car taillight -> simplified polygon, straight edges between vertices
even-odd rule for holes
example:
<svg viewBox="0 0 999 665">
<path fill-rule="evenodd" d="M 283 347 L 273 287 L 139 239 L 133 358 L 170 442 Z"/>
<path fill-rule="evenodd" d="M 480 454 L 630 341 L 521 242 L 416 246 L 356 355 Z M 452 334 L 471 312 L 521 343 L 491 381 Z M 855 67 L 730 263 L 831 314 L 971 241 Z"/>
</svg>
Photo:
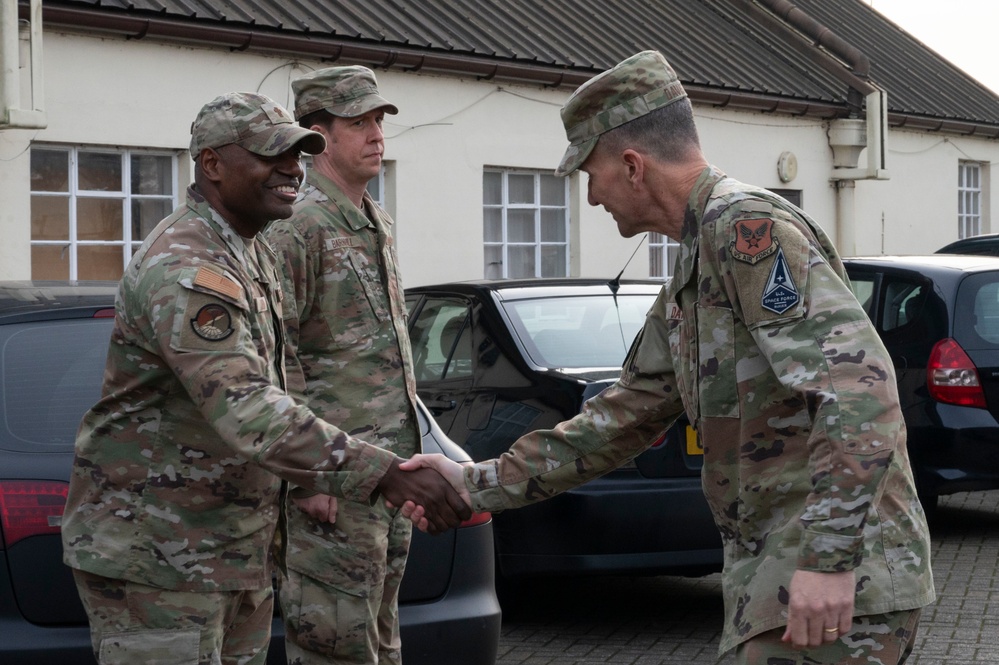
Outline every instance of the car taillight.
<svg viewBox="0 0 999 665">
<path fill-rule="evenodd" d="M 931 398 L 940 402 L 978 408 L 987 408 L 984 391 L 981 386 L 976 366 L 958 342 L 951 338 L 947 338 L 938 342 L 932 349 L 927 368 L 927 384 Z"/>
<path fill-rule="evenodd" d="M 115 318 L 115 308 L 105 308 L 101 309 L 94 313 L 93 318 Z"/>
<path fill-rule="evenodd" d="M 473 513 L 471 518 L 462 522 L 459 526 L 459 528 L 475 526 L 485 524 L 491 520 L 491 513 L 487 512 L 483 512 L 481 513 Z"/>
<path fill-rule="evenodd" d="M 2 545 L 8 547 L 25 538 L 36 535 L 57 534 L 61 531 L 59 525 L 65 504 L 68 491 L 68 484 L 59 482 L 22 480 L 12 481 L 0 481 L 0 525 L 2 525 Z"/>
</svg>

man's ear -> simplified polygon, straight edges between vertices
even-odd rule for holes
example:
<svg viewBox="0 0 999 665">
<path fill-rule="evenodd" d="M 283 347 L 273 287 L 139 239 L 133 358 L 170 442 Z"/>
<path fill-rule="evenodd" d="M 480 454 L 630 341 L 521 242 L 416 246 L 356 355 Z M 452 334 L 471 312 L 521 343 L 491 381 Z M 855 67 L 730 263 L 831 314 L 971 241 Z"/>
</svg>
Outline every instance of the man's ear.
<svg viewBox="0 0 999 665">
<path fill-rule="evenodd" d="M 621 154 L 621 160 L 626 170 L 626 176 L 633 189 L 637 189 L 644 180 L 645 161 L 643 155 L 632 149 L 626 149 Z"/>
<path fill-rule="evenodd" d="M 199 156 L 202 171 L 209 181 L 218 182 L 222 180 L 222 172 L 224 169 L 224 163 L 219 153 L 213 148 L 203 148 Z"/>
</svg>

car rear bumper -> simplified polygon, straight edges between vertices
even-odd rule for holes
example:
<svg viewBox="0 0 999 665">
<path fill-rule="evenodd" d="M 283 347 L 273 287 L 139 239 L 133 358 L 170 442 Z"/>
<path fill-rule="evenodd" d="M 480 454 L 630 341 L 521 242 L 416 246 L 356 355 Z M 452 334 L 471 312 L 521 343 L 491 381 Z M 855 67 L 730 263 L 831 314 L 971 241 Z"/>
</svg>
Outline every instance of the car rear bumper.
<svg viewBox="0 0 999 665">
<path fill-rule="evenodd" d="M 920 491 L 929 495 L 948 494 L 956 492 L 999 489 L 999 423 L 987 410 L 941 404 L 935 404 L 932 424 L 909 424 L 907 446 Z"/>
</svg>

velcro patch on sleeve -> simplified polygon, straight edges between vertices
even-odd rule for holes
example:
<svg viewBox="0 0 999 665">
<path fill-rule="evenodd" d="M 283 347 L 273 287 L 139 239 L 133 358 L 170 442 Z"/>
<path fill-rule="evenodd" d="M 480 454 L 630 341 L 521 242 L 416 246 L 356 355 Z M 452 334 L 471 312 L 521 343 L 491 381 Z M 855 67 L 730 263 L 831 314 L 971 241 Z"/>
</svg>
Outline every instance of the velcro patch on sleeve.
<svg viewBox="0 0 999 665">
<path fill-rule="evenodd" d="M 183 351 L 217 351 L 230 350 L 238 347 L 243 337 L 242 331 L 246 325 L 245 312 L 227 301 L 205 292 L 186 290 L 180 295 L 178 304 L 183 307 L 182 319 L 175 324 L 171 341 L 172 348 Z"/>
<path fill-rule="evenodd" d="M 751 328 L 773 322 L 803 316 L 808 266 L 809 247 L 805 238 L 790 224 L 765 220 L 770 223 L 762 227 L 759 223 L 764 220 L 751 219 L 737 221 L 733 226 L 733 238 L 730 243 L 730 252 L 733 259 L 731 267 L 744 322 Z M 747 235 L 761 241 L 749 248 Z"/>
<path fill-rule="evenodd" d="M 755 219 L 743 219 L 734 223 L 736 236 L 730 245 L 731 256 L 736 260 L 754 265 L 778 251 L 779 243 L 773 236 L 773 220 L 768 218 L 757 218 Z"/>
<path fill-rule="evenodd" d="M 194 282 L 195 285 L 214 291 L 233 300 L 238 300 L 242 297 L 243 291 L 240 285 L 223 275 L 204 267 L 200 267 L 197 272 Z"/>
</svg>

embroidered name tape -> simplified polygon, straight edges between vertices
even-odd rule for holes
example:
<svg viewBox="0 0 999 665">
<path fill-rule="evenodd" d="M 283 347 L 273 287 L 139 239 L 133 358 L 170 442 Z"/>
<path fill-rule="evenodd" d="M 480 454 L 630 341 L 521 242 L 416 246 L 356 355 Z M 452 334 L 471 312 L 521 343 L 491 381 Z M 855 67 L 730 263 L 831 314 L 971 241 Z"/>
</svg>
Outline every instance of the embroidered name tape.
<svg viewBox="0 0 999 665">
<path fill-rule="evenodd" d="M 358 238 L 351 236 L 337 236 L 339 237 L 327 238 L 325 241 L 325 246 L 326 250 L 332 250 L 347 247 L 352 247 L 358 245 Z"/>
</svg>

